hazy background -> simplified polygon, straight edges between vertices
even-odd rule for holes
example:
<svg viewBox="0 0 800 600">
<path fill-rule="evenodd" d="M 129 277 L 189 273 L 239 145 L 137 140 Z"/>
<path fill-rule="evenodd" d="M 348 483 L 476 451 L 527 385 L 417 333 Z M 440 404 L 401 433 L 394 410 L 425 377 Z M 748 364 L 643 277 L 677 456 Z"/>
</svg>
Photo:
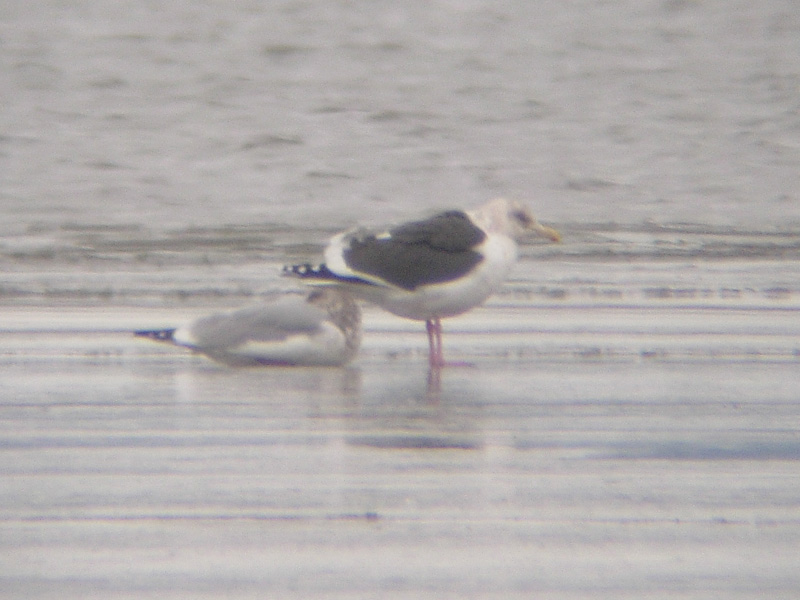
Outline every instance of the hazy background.
<svg viewBox="0 0 800 600">
<path fill-rule="evenodd" d="M 473 205 L 500 194 L 529 200 L 543 220 L 555 223 L 688 223 L 772 230 L 800 227 L 800 7 L 792 0 L 693 0 L 391 1 L 201 1 L 139 2 L 87 0 L 10 1 L 0 4 L 0 233 L 4 237 L 76 226 L 134 226 L 150 230 L 262 223 L 339 228 L 357 221 L 405 218 L 433 208 Z"/>
</svg>

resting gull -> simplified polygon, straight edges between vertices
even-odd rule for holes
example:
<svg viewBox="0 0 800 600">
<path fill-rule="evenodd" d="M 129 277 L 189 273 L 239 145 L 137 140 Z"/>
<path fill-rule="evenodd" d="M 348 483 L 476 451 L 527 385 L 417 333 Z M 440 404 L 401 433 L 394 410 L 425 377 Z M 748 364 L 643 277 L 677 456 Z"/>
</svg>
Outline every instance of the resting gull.
<svg viewBox="0 0 800 600">
<path fill-rule="evenodd" d="M 558 231 L 539 224 L 529 209 L 521 203 L 504 199 L 495 199 L 471 211 L 450 210 L 426 219 L 402 224 L 382 232 L 360 228 L 340 233 L 332 238 L 324 252 L 324 263 L 318 267 L 307 264 L 284 268 L 285 273 L 303 278 L 312 283 L 335 285 L 402 317 L 425 321 L 429 344 L 429 364 L 435 368 L 444 366 L 441 319 L 463 313 L 481 304 L 502 285 L 517 257 L 516 239 L 529 231 L 556 242 L 561 240 Z"/>
<path fill-rule="evenodd" d="M 147 330 L 135 331 L 136 335 L 188 348 L 222 363 L 235 366 L 279 365 L 290 366 L 341 366 L 351 361 L 359 349 L 361 338 L 361 313 L 357 304 L 347 292 L 333 288 L 319 288 L 311 291 L 308 295 L 286 294 L 271 302 L 224 313 L 212 314 L 175 329 Z"/>
</svg>

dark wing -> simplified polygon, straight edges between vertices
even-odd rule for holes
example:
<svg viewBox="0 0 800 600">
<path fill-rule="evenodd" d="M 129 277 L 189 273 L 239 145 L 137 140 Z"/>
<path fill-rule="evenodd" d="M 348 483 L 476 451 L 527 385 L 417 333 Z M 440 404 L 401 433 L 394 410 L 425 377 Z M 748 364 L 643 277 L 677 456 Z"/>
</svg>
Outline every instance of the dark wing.
<svg viewBox="0 0 800 600">
<path fill-rule="evenodd" d="M 485 232 L 472 223 L 465 213 L 458 211 L 448 211 L 426 220 L 408 223 L 392 229 L 386 234 L 381 235 L 358 233 L 353 235 L 343 253 L 346 264 L 356 275 L 361 273 L 404 289 L 412 291 L 422 285 L 444 282 L 459 278 L 472 270 L 484 257 L 474 249 L 486 239 Z"/>
</svg>

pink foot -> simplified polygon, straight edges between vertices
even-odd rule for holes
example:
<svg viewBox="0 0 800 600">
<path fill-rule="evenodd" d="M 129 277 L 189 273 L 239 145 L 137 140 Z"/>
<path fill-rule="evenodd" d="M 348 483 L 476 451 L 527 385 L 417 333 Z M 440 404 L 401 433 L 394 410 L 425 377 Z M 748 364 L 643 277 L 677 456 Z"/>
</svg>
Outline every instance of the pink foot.
<svg viewBox="0 0 800 600">
<path fill-rule="evenodd" d="M 453 367 L 474 367 L 474 363 L 464 362 L 448 362 L 444 360 L 442 341 L 442 328 L 440 319 L 437 318 L 426 321 L 426 328 L 428 336 L 429 346 L 429 363 L 430 369 L 435 370 L 440 369 L 446 366 Z"/>
</svg>

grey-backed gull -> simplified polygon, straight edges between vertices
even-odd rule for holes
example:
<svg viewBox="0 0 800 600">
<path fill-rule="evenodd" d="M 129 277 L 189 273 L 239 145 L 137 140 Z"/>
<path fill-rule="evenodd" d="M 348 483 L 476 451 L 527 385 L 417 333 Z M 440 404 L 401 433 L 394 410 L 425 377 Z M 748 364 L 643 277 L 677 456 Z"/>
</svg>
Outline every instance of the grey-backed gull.
<svg viewBox="0 0 800 600">
<path fill-rule="evenodd" d="M 361 338 L 361 313 L 357 304 L 347 292 L 333 288 L 319 288 L 311 291 L 308 295 L 286 294 L 273 301 L 229 312 L 212 314 L 175 329 L 146 330 L 136 331 L 136 335 L 188 348 L 225 364 L 236 366 L 273 365 L 316 366 L 341 366 L 351 361 L 359 349 Z"/>
</svg>

